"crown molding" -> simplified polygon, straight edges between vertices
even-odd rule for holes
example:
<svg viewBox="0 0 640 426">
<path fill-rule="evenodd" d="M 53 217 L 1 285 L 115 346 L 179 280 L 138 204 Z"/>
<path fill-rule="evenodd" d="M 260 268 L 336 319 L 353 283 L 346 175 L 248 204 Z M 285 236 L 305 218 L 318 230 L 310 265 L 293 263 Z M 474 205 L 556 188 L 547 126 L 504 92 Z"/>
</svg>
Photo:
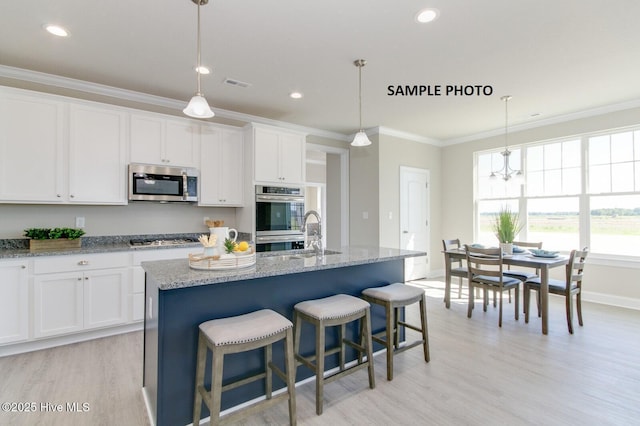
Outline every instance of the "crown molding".
<svg viewBox="0 0 640 426">
<path fill-rule="evenodd" d="M 444 146 L 443 142 L 439 140 L 410 133 L 382 126 L 378 126 L 371 129 L 371 133 L 376 134 L 401 138 L 402 139 L 423 143 L 440 147 Z"/>
<path fill-rule="evenodd" d="M 110 86 L 24 69 L 2 65 L 0 65 L 0 77 L 13 79 L 71 90 L 75 90 L 97 95 L 102 95 L 124 100 L 142 103 L 181 111 L 187 102 L 178 100 Z M 308 134 L 342 141 L 349 141 L 348 135 L 316 128 L 308 127 L 238 112 L 213 107 L 217 117 L 249 123 L 253 122 L 275 126 Z"/>
<path fill-rule="evenodd" d="M 565 122 L 592 117 L 625 110 L 640 107 L 640 99 L 629 101 L 590 109 L 573 113 L 565 114 L 547 118 L 509 126 L 509 132 L 516 132 Z M 501 128 L 466 136 L 444 140 L 443 146 L 447 146 L 469 142 L 486 138 L 503 135 L 504 133 L 504 128 Z"/>
</svg>

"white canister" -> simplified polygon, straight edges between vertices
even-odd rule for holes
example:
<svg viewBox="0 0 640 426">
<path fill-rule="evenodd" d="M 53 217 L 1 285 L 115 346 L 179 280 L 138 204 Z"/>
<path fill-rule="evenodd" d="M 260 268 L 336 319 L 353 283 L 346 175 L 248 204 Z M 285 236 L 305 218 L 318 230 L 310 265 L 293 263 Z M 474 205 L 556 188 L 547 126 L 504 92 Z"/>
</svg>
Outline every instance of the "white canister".
<svg viewBox="0 0 640 426">
<path fill-rule="evenodd" d="M 224 254 L 224 243 L 225 239 L 230 239 L 235 242 L 237 238 L 238 234 L 237 230 L 232 228 L 226 227 L 215 227 L 213 228 L 209 228 L 211 235 L 217 235 L 217 240 L 216 245 L 220 252 Z M 233 235 L 231 238 L 231 233 Z"/>
</svg>

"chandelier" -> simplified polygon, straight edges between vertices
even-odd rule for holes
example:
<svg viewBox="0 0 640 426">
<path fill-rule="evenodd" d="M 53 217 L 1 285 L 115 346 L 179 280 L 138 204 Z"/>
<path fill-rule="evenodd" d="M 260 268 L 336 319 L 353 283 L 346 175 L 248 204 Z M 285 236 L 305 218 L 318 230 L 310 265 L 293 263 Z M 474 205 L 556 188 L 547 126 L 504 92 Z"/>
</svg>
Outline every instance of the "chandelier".
<svg viewBox="0 0 640 426">
<path fill-rule="evenodd" d="M 512 99 L 512 96 L 507 95 L 500 98 L 505 104 L 505 150 L 501 152 L 503 159 L 503 166 L 500 170 L 492 171 L 490 178 L 495 179 L 499 178 L 506 182 L 512 179 L 519 179 L 523 176 L 521 170 L 512 168 L 510 164 L 510 156 L 512 153 L 508 148 L 508 101 Z"/>
</svg>

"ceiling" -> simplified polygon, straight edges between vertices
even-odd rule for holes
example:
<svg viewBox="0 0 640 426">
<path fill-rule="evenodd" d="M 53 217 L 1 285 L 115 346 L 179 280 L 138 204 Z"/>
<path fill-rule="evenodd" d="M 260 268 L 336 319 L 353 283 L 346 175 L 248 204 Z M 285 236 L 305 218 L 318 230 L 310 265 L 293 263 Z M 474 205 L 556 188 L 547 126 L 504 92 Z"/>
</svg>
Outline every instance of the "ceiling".
<svg viewBox="0 0 640 426">
<path fill-rule="evenodd" d="M 472 135 L 504 129 L 505 117 L 501 96 L 510 94 L 509 124 L 532 123 L 615 105 L 637 105 L 640 98 L 640 2 L 636 0 L 491 0 L 335 0 L 313 1 L 291 0 L 212 0 L 202 8 L 202 63 L 214 69 L 212 74 L 202 77 L 202 92 L 220 117 L 231 111 L 348 135 L 358 131 L 358 70 L 352 62 L 361 57 L 369 62 L 362 70 L 363 128 L 379 126 L 450 144 Z M 190 0 L 103 0 L 0 1 L 0 64 L 102 84 L 187 102 L 196 90 L 196 5 Z M 441 86 L 441 96 L 389 96 L 389 86 Z M 446 86 L 484 86 L 489 95 L 446 96 Z M 428 6 L 439 10 L 439 19 L 427 24 L 417 24 L 415 14 Z M 52 37 L 41 28 L 46 23 L 59 23 L 72 33 L 68 38 Z M 227 77 L 252 84 L 244 89 L 222 83 Z M 295 101 L 287 96 L 293 91 L 303 92 L 303 98 Z"/>
</svg>

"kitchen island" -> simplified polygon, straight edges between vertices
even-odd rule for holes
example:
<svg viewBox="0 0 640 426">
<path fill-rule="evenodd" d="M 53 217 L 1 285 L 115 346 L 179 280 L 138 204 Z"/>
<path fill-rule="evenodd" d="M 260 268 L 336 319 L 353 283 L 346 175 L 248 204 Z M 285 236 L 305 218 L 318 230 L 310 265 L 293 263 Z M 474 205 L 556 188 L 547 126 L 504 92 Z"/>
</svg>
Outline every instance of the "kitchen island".
<svg viewBox="0 0 640 426">
<path fill-rule="evenodd" d="M 404 258 L 424 256 L 423 252 L 374 247 L 345 247 L 337 252 L 326 251 L 322 258 L 307 252 L 265 253 L 259 254 L 255 265 L 241 269 L 221 271 L 204 271 L 190 268 L 187 259 L 147 262 L 142 263 L 146 275 L 144 365 L 143 390 L 152 421 L 158 425 L 183 425 L 191 423 L 194 388 L 198 325 L 204 321 L 238 315 L 267 308 L 293 319 L 293 305 L 301 301 L 319 298 L 341 293 L 359 296 L 363 289 L 404 281 Z M 224 381 L 245 376 L 264 368 L 262 350 L 225 357 Z M 223 410 L 263 396 L 263 383 L 259 381 L 224 393 L 222 400 Z M 372 309 L 372 328 L 374 332 L 384 329 L 384 311 L 375 305 Z M 300 351 L 305 354 L 314 352 L 314 338 L 303 338 Z M 274 363 L 283 365 L 283 347 L 276 344 L 273 349 Z M 313 374 L 307 368 L 299 368 L 297 382 Z M 337 333 L 327 332 L 327 345 L 337 343 Z M 338 366 L 337 356 L 327 358 L 327 369 Z M 274 389 L 284 388 L 284 383 L 274 376 Z M 347 331 L 348 337 L 354 339 L 357 332 L 355 325 Z M 210 373 L 207 368 L 205 384 L 209 385 Z M 303 328 L 303 336 L 314 332 Z M 355 359 L 355 354 L 350 352 L 347 359 Z M 206 408 L 202 415 L 208 416 Z"/>
</svg>

